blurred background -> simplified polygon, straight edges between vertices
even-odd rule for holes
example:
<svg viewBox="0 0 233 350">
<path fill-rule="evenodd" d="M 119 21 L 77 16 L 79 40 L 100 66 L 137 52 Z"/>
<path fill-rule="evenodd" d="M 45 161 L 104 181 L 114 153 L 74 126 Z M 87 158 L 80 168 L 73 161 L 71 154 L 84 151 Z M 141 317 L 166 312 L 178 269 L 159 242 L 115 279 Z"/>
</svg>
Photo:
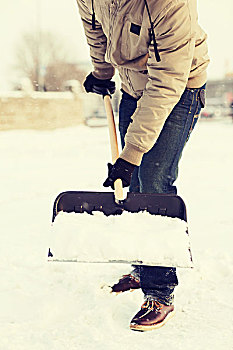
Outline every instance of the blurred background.
<svg viewBox="0 0 233 350">
<path fill-rule="evenodd" d="M 82 83 L 86 75 L 91 69 L 91 65 L 88 48 L 75 0 L 8 0 L 7 2 L 0 0 L 0 48 L 1 52 L 0 61 L 0 130 L 6 130 L 14 128 L 30 128 L 43 129 L 70 126 L 85 123 L 92 126 L 105 124 L 104 112 L 98 96 L 86 96 L 82 88 Z M 208 71 L 207 98 L 207 104 L 200 117 L 207 120 L 218 120 L 224 118 L 232 118 L 233 104 L 233 47 L 231 38 L 233 31 L 232 13 L 233 9 L 233 3 L 229 0 L 224 0 L 220 2 L 216 0 L 198 0 L 199 22 L 208 34 L 209 51 L 211 60 Z M 119 98 L 119 91 L 115 95 L 113 103 L 116 114 Z"/>
</svg>

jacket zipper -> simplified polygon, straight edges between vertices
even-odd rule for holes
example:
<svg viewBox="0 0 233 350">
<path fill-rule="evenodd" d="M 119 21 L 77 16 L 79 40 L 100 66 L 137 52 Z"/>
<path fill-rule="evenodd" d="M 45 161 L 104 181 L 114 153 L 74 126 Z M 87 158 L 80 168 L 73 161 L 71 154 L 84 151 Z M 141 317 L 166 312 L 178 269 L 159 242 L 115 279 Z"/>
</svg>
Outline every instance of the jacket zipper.
<svg viewBox="0 0 233 350">
<path fill-rule="evenodd" d="M 112 43 L 111 39 L 112 35 L 112 30 L 115 20 L 116 14 L 118 10 L 118 2 L 113 0 L 111 2 L 109 14 L 110 25 L 109 28 L 109 37 L 108 41 L 109 41 L 107 53 L 107 57 L 110 62 L 110 54 Z M 115 8 L 112 10 L 112 9 L 115 3 Z M 112 12 L 112 15 L 111 13 Z"/>
</svg>

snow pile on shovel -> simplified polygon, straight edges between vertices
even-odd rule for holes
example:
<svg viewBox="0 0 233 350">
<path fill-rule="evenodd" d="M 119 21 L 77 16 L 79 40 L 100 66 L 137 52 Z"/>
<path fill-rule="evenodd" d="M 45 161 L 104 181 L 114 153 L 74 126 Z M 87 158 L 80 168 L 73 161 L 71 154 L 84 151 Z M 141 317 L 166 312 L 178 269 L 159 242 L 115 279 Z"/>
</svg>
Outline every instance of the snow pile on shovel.
<svg viewBox="0 0 233 350">
<path fill-rule="evenodd" d="M 186 267 L 192 267 L 192 263 L 190 257 L 190 244 L 189 237 L 187 233 L 187 223 L 179 219 L 153 215 L 146 212 L 135 213 L 125 212 L 121 215 L 106 217 L 102 212 L 95 212 L 93 216 L 86 213 L 78 214 L 61 212 L 57 216 L 52 228 L 49 247 L 53 255 L 51 260 L 60 261 L 97 262 L 115 262 L 134 263 L 141 262 L 146 265 Z"/>
</svg>

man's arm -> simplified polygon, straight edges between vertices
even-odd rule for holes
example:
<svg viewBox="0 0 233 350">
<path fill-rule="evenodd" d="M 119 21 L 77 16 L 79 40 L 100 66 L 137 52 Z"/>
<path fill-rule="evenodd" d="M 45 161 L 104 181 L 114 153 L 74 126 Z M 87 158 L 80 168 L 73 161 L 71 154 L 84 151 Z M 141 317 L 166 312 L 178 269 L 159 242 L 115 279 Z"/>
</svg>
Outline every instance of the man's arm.
<svg viewBox="0 0 233 350">
<path fill-rule="evenodd" d="M 148 63 L 147 63 L 149 78 L 148 82 L 141 98 L 138 103 L 138 106 L 132 118 L 133 120 L 128 129 L 126 136 L 126 145 L 120 157 L 133 164 L 140 165 L 143 154 L 149 151 L 153 146 L 159 136 L 165 122 L 170 113 L 179 100 L 187 84 L 188 79 L 192 62 L 195 45 L 195 30 L 197 26 L 197 17 L 195 9 L 190 9 L 190 4 L 193 1 L 173 1 L 169 9 L 156 21 L 155 26 L 156 39 L 161 59 L 160 63 L 156 61 L 153 49 L 153 45 L 150 45 Z"/>
<path fill-rule="evenodd" d="M 103 32 L 101 25 L 95 20 L 95 29 L 92 28 L 92 18 L 91 13 L 86 4 L 84 0 L 77 0 L 80 15 L 83 23 L 84 29 L 88 44 L 90 48 L 90 54 L 94 68 L 93 74 L 96 78 L 101 79 L 111 79 L 114 74 L 114 67 L 109 63 L 105 62 L 105 57 L 107 42 L 106 36 Z"/>
</svg>

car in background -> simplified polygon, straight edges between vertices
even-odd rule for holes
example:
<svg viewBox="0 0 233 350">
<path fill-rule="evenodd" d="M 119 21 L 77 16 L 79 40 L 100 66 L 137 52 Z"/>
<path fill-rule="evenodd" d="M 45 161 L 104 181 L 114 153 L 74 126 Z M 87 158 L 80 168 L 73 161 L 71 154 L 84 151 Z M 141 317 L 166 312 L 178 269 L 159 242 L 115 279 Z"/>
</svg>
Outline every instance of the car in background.
<svg viewBox="0 0 233 350">
<path fill-rule="evenodd" d="M 231 113 L 231 109 L 228 103 L 222 98 L 207 98 L 206 100 L 206 104 L 204 108 L 201 111 L 200 117 L 204 119 L 223 119 L 221 118 L 229 117 Z"/>
</svg>

